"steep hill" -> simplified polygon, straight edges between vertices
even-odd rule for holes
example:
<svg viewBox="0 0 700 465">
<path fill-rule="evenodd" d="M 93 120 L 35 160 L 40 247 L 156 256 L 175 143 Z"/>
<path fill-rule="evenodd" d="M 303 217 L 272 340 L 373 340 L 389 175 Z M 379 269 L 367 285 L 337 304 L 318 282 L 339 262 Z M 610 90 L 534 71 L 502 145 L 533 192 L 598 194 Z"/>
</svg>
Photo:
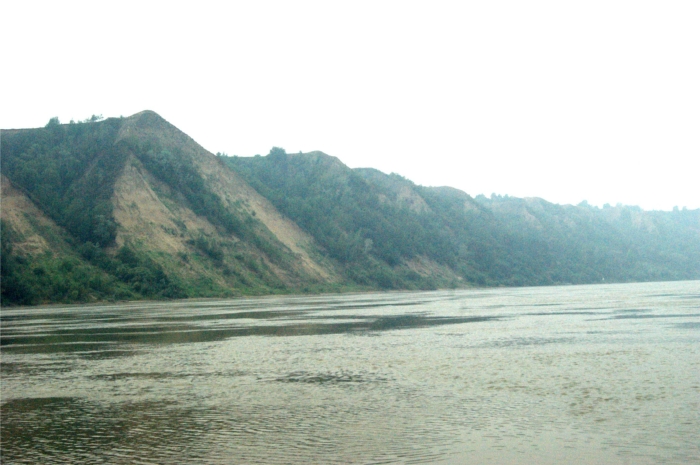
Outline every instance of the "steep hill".
<svg viewBox="0 0 700 465">
<path fill-rule="evenodd" d="M 186 297 L 279 292 L 337 283 L 341 279 L 334 263 L 323 256 L 314 239 L 286 218 L 236 174 L 187 136 L 153 112 L 147 111 L 131 117 L 64 125 L 53 120 L 45 128 L 2 131 L 2 165 L 8 201 L 3 204 L 3 229 L 9 231 L 27 231 L 22 218 L 43 216 L 53 222 L 66 236 L 65 247 L 86 266 L 99 268 L 131 292 L 127 297 Z M 8 235 L 6 242 L 14 246 L 9 254 L 22 258 L 31 270 L 45 248 L 39 236 L 34 235 L 37 246 L 32 250 L 26 237 L 19 242 Z M 18 299 L 10 293 L 3 293 L 4 303 L 52 301 L 38 294 L 34 298 Z M 105 297 L 88 286 L 77 300 Z M 24 193 L 23 201 L 13 201 L 15 191 Z"/>
</svg>

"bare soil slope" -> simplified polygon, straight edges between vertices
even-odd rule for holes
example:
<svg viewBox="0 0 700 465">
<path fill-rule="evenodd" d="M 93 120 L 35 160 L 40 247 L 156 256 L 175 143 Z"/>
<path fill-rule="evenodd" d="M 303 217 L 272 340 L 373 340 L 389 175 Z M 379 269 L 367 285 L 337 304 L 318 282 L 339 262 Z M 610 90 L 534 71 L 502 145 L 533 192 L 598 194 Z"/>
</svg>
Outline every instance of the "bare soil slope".
<svg viewBox="0 0 700 465">
<path fill-rule="evenodd" d="M 0 214 L 3 222 L 11 227 L 15 233 L 14 252 L 20 255 L 37 255 L 51 250 L 51 245 L 41 231 L 50 231 L 54 233 L 54 237 L 58 237 L 60 228 L 50 219 L 43 214 L 25 194 L 18 189 L 4 176 L 0 176 L 1 191 L 0 202 Z"/>
<path fill-rule="evenodd" d="M 259 194 L 217 158 L 185 134 L 151 111 L 144 111 L 124 120 L 117 140 L 130 137 L 156 144 L 159 148 L 176 152 L 185 162 L 194 166 L 208 188 L 218 196 L 226 207 L 232 211 L 236 209 L 242 210 L 260 222 L 295 259 L 283 266 L 270 260 L 264 253 L 233 234 L 225 234 L 205 218 L 193 212 L 174 189 L 157 180 L 135 157 L 130 157 L 115 187 L 113 202 L 115 206 L 114 216 L 118 224 L 117 244 L 122 245 L 127 242 L 143 244 L 146 249 L 181 257 L 194 252 L 193 241 L 202 236 L 222 247 L 225 263 L 232 266 L 238 253 L 242 251 L 254 255 L 263 262 L 266 268 L 286 285 L 296 285 L 305 282 L 330 283 L 340 282 L 341 278 L 336 266 L 318 252 L 319 247 L 311 236 L 302 231 L 297 225 L 279 213 L 271 203 Z M 199 272 L 204 272 L 191 262 L 182 264 Z M 225 286 L 227 281 L 220 276 L 215 279 Z"/>
</svg>

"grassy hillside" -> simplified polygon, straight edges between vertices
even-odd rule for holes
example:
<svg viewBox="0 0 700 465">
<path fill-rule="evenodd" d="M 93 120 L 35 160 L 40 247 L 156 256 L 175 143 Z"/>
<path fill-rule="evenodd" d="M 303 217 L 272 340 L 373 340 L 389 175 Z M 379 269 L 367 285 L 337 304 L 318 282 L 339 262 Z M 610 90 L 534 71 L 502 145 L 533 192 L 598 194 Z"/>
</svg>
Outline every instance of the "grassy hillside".
<svg viewBox="0 0 700 465">
<path fill-rule="evenodd" d="M 493 213 L 512 242 L 513 253 L 521 253 L 523 262 L 536 264 L 538 276 L 547 276 L 553 281 L 579 282 L 620 281 L 649 281 L 695 279 L 700 278 L 700 210 L 685 210 L 670 212 L 652 211 L 647 213 L 638 207 L 624 206 L 597 208 L 586 205 L 568 206 L 555 205 L 538 198 L 523 199 L 495 196 L 491 198 L 477 197 L 477 201 Z"/>
<path fill-rule="evenodd" d="M 433 284 L 526 285 L 692 279 L 700 279 L 700 210 L 671 212 L 645 212 L 636 207 L 596 208 L 588 206 L 560 206 L 538 199 L 521 199 L 509 197 L 473 198 L 461 191 L 447 187 L 434 188 L 418 186 L 396 174 L 387 175 L 372 169 L 350 169 L 334 158 L 321 153 L 287 155 L 282 149 L 273 149 L 267 157 L 231 157 L 224 160 L 277 207 L 311 234 L 343 265 L 349 278 L 361 283 L 377 283 L 380 287 L 401 288 Z M 420 262 L 434 264 L 422 277 L 409 273 L 420 268 L 410 265 Z M 449 280 L 434 281 L 437 269 Z"/>
<path fill-rule="evenodd" d="M 32 304 L 49 301 L 60 302 L 135 298 L 136 296 L 130 289 L 113 276 L 86 261 L 70 244 L 74 241 L 67 232 L 44 214 L 20 191 L 14 187 L 6 177 L 2 175 L 2 216 L 0 224 L 2 252 L 1 259 L 2 278 L 1 282 L 3 303 Z"/>
<path fill-rule="evenodd" d="M 325 249 L 330 257 L 340 263 L 347 278 L 359 284 L 391 289 L 433 288 L 437 286 L 455 286 L 463 284 L 461 277 L 454 273 L 453 238 L 443 230 L 438 218 L 424 207 L 422 199 L 413 193 L 415 186 L 409 181 L 397 177 L 393 180 L 406 195 L 394 193 L 391 187 L 366 178 L 362 173 L 350 169 L 335 158 L 319 152 L 291 155 L 274 148 L 268 156 L 251 158 L 231 157 L 221 158 L 277 207 L 316 239 Z"/>
<path fill-rule="evenodd" d="M 533 285 L 660 280 L 700 279 L 700 211 L 647 212 L 635 207 L 558 206 L 539 199 L 472 196 L 451 187 L 421 187 L 398 175 L 388 175 L 373 169 L 350 169 L 338 159 L 322 153 L 291 154 L 274 147 L 268 156 L 250 158 L 214 156 L 158 115 L 147 110 L 127 118 L 92 118 L 80 123 L 61 124 L 54 118 L 43 128 L 2 131 L 0 149 L 2 168 L 2 304 L 225 296 L 360 289 L 428 289 L 477 285 Z"/>
<path fill-rule="evenodd" d="M 3 205 L 3 304 L 60 301 L 87 301 L 108 298 L 176 298 L 285 292 L 336 285 L 339 279 L 333 263 L 322 256 L 312 238 L 277 212 L 272 205 L 211 154 L 153 112 L 143 112 L 128 118 L 89 121 L 64 125 L 53 118 L 45 128 L 2 131 L 2 166 L 5 186 L 22 195 L 25 201 Z M 28 282 L 27 273 L 39 273 L 48 254 L 56 257 L 67 255 L 90 274 L 104 277 L 115 287 L 109 289 L 88 279 L 80 281 L 79 292 L 65 295 L 37 286 L 23 286 Z M 64 239 L 60 248 L 54 243 L 43 252 L 13 246 L 24 241 L 18 231 L 25 229 L 17 220 L 37 215 L 45 216 Z M 49 267 L 44 275 L 59 278 L 60 270 Z"/>
</svg>

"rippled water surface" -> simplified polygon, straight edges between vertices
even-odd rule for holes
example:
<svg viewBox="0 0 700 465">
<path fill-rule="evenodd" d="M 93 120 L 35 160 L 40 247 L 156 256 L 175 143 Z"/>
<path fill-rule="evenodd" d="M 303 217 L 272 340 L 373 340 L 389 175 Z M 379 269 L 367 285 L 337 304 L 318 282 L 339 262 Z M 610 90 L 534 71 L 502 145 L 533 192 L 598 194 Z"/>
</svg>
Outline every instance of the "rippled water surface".
<svg viewBox="0 0 700 465">
<path fill-rule="evenodd" d="M 8 309 L 2 309 L 2 463 L 453 463 L 496 464 L 523 463 L 700 464 L 700 282 L 692 282 L 290 297 Z"/>
</svg>

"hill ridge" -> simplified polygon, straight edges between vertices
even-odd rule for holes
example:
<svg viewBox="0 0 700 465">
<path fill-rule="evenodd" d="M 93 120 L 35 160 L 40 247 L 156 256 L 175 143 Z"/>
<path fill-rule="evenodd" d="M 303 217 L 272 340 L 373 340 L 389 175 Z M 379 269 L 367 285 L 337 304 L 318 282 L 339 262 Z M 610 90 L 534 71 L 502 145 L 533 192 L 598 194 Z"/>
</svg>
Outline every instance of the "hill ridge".
<svg viewBox="0 0 700 465">
<path fill-rule="evenodd" d="M 67 228 L 74 260 L 84 267 L 96 267 L 109 274 L 120 295 L 129 297 L 206 296 L 278 292 L 304 286 L 330 285 L 339 281 L 336 265 L 317 252 L 314 239 L 301 231 L 217 158 L 155 112 L 145 111 L 129 117 L 62 125 L 52 122 L 44 128 L 14 132 L 2 138 L 3 176 L 40 200 L 38 208 Z M 16 293 L 8 292 L 2 302 L 33 303 L 51 301 L 53 297 L 41 293 L 33 270 L 45 270 L 62 260 L 60 254 L 41 258 L 38 253 L 11 247 L 18 237 L 7 234 L 11 265 L 2 272 L 6 278 L 19 277 L 36 286 L 17 301 Z M 101 300 L 108 298 L 103 289 L 90 289 L 89 285 L 75 300 Z M 3 215 L 3 228 L 8 231 L 19 225 L 17 216 Z M 58 301 L 72 298 L 60 295 Z"/>
<path fill-rule="evenodd" d="M 556 205 L 539 198 L 475 197 L 449 186 L 423 187 L 397 174 L 387 174 L 372 168 L 349 169 L 340 159 L 320 151 L 290 154 L 275 146 L 267 156 L 233 157 L 215 156 L 154 111 L 146 110 L 125 118 L 93 118 L 80 123 L 60 124 L 54 118 L 44 128 L 3 130 L 1 142 L 4 207 L 2 218 L 2 305 L 143 298 L 209 297 L 292 292 L 392 289 L 428 289 L 473 286 L 520 285 L 700 279 L 700 211 L 649 212 L 633 207 L 596 208 L 587 206 Z"/>
</svg>

